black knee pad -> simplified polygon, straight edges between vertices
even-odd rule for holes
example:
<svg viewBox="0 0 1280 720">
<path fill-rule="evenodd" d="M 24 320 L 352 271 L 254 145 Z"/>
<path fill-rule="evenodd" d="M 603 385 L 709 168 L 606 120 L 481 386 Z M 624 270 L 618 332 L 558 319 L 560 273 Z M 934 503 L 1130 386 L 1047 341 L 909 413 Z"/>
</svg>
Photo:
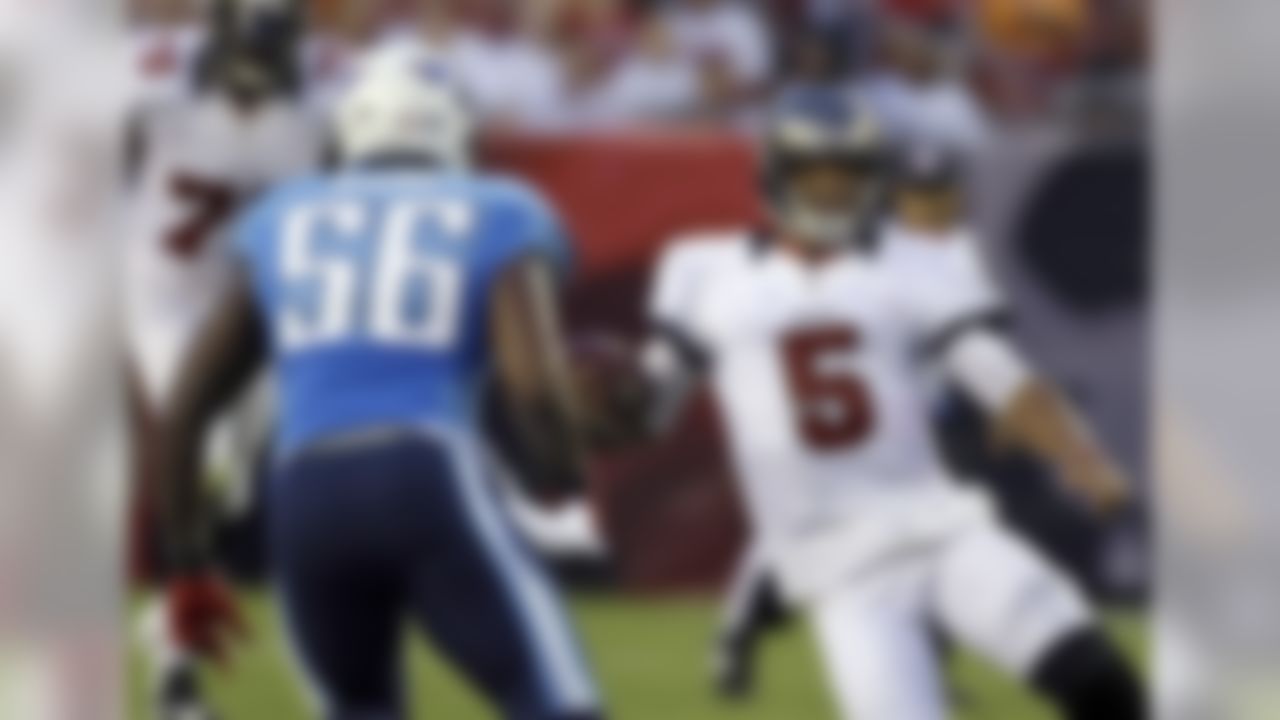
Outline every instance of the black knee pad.
<svg viewBox="0 0 1280 720">
<path fill-rule="evenodd" d="M 1036 668 L 1033 678 L 1036 687 L 1054 701 L 1068 720 L 1147 720 L 1148 714 L 1145 693 L 1136 675 L 1111 642 L 1096 629 L 1089 629 L 1073 635 L 1054 647 Z"/>
</svg>

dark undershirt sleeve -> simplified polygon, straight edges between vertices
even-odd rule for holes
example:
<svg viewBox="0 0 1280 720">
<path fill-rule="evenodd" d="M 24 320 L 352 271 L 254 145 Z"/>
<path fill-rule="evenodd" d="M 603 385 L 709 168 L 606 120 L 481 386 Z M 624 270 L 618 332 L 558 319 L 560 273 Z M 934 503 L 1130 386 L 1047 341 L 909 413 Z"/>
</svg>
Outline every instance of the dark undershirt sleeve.
<svg viewBox="0 0 1280 720">
<path fill-rule="evenodd" d="M 703 374 L 709 370 L 713 361 L 712 353 L 690 333 L 677 323 L 660 319 L 656 319 L 651 322 L 651 336 L 664 342 L 673 350 L 681 363 L 686 369 L 695 374 Z"/>
<path fill-rule="evenodd" d="M 999 307 L 962 316 L 944 325 L 924 338 L 918 347 L 920 355 L 923 359 L 935 359 L 943 355 L 956 341 L 970 332 L 979 330 L 992 331 L 1007 335 L 1012 329 L 1015 320 L 1007 309 Z"/>
</svg>

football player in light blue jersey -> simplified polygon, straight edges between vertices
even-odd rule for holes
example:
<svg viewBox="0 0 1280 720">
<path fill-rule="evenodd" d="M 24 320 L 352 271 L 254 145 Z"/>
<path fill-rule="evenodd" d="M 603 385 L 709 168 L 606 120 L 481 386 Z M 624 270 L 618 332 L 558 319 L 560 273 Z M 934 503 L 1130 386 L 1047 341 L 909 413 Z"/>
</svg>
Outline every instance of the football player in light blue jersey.
<svg viewBox="0 0 1280 720">
<path fill-rule="evenodd" d="M 555 587 L 515 532 L 495 494 L 478 439 L 480 394 L 491 377 L 501 385 L 513 418 L 544 466 L 564 470 L 548 477 L 577 477 L 584 426 L 559 327 L 556 287 L 570 254 L 555 214 L 533 191 L 511 180 L 485 176 L 469 168 L 473 130 L 468 112 L 444 72 L 430 58 L 398 46 L 368 58 L 339 108 L 336 126 L 343 167 L 333 174 L 293 181 L 272 191 L 240 220 L 237 242 L 244 272 L 192 354 L 164 429 L 166 510 L 172 625 L 190 649 L 218 657 L 234 624 L 233 605 L 209 564 L 197 474 L 199 446 L 211 419 L 265 360 L 274 365 L 280 394 L 277 464 L 269 499 L 271 566 L 294 643 L 328 719 L 393 719 L 406 715 L 399 664 L 402 620 L 410 617 L 507 718 L 526 720 L 592 720 L 602 717 L 594 685 Z"/>
</svg>

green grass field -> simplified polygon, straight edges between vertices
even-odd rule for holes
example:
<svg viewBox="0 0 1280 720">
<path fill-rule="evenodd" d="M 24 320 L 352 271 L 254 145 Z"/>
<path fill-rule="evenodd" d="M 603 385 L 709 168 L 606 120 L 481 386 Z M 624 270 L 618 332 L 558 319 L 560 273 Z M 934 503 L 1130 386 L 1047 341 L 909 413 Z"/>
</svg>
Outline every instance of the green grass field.
<svg viewBox="0 0 1280 720">
<path fill-rule="evenodd" d="M 624 720 L 821 720 L 835 717 L 813 647 L 803 623 L 796 623 L 764 646 L 760 666 L 761 683 L 755 698 L 743 704 L 726 704 L 713 694 L 708 678 L 708 641 L 714 629 L 716 606 L 703 599 L 641 601 L 610 596 L 577 597 L 573 605 L 612 716 Z M 260 597 L 248 604 L 254 637 L 238 649 L 230 670 L 210 670 L 207 677 L 214 701 L 226 720 L 306 720 L 307 709 L 271 604 Z M 1023 691 L 976 660 L 961 657 L 952 670 L 955 693 L 962 706 L 956 717 L 964 720 L 1046 720 L 1053 717 Z M 493 717 L 481 702 L 430 651 L 415 643 L 409 654 L 415 717 L 448 720 L 467 720 Z M 1146 665 L 1146 627 L 1138 617 L 1117 613 L 1110 620 L 1113 632 L 1138 663 Z M 132 719 L 149 718 L 142 701 L 140 673 L 135 673 Z"/>
</svg>

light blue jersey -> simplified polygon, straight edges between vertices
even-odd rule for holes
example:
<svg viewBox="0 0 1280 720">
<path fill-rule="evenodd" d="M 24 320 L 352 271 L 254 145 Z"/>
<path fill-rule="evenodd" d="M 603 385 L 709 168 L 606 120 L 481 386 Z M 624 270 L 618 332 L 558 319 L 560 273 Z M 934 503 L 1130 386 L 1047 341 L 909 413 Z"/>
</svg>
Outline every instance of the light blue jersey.
<svg viewBox="0 0 1280 720">
<path fill-rule="evenodd" d="M 502 268 L 531 253 L 545 254 L 563 268 L 570 252 L 556 216 L 534 191 L 516 181 L 470 174 L 371 169 L 298 180 L 279 187 L 246 213 L 238 227 L 236 245 L 250 272 L 258 304 L 268 330 L 280 394 L 279 451 L 289 453 L 327 435 L 378 426 L 432 423 L 468 428 L 477 421 L 480 389 L 489 369 L 488 308 L 491 289 Z"/>
</svg>

